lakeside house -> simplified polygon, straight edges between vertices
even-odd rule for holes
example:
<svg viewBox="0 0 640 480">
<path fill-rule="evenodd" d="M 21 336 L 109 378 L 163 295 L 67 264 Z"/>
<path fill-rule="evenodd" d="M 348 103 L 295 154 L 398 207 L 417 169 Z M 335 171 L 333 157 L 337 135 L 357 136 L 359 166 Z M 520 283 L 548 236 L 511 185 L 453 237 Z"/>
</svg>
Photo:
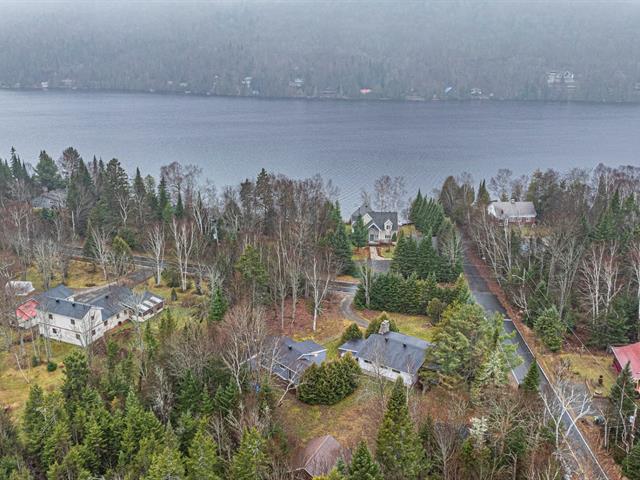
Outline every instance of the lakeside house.
<svg viewBox="0 0 640 480">
<path fill-rule="evenodd" d="M 33 208 L 44 209 L 61 209 L 65 207 L 67 198 L 67 193 L 66 189 L 58 189 L 45 192 L 40 195 L 32 200 L 32 204 Z"/>
<path fill-rule="evenodd" d="M 346 461 L 347 453 L 336 439 L 330 435 L 325 435 L 313 439 L 308 442 L 304 448 L 300 448 L 295 452 L 293 463 L 294 468 L 293 472 L 295 480 L 308 480 L 328 474 L 335 466 L 340 458 Z"/>
<path fill-rule="evenodd" d="M 640 342 L 622 346 L 612 346 L 611 350 L 614 356 L 613 366 L 619 374 L 628 362 L 632 376 L 636 385 L 636 390 L 640 392 Z"/>
<path fill-rule="evenodd" d="M 533 202 L 527 201 L 517 201 L 513 200 L 507 201 L 495 201 L 490 203 L 487 207 L 488 214 L 493 217 L 502 224 L 506 225 L 514 223 L 517 224 L 531 224 L 535 223 L 537 213 Z"/>
<path fill-rule="evenodd" d="M 354 226 L 359 217 L 362 217 L 363 222 L 368 232 L 368 242 L 373 245 L 387 243 L 391 243 L 397 236 L 399 226 L 398 223 L 398 212 L 384 212 L 374 211 L 368 204 L 364 204 L 351 214 L 351 225 Z"/>
<path fill-rule="evenodd" d="M 286 382 L 298 385 L 301 377 L 305 370 L 313 364 L 321 365 L 325 360 L 327 352 L 326 348 L 310 340 L 297 342 L 287 336 L 273 337 L 274 345 L 273 365 L 262 365 L 270 369 L 273 373 Z"/>
<path fill-rule="evenodd" d="M 407 386 L 415 384 L 418 379 L 418 373 L 425 361 L 427 350 L 433 345 L 428 342 L 419 338 L 395 332 L 389 331 L 389 320 L 382 322 L 378 333 L 371 334 L 367 339 L 350 340 L 341 345 L 338 350 L 341 356 L 350 353 L 357 361 L 363 372 L 372 375 L 380 375 L 392 381 L 400 377 Z"/>
<path fill-rule="evenodd" d="M 124 286 L 111 286 L 99 290 L 92 294 L 82 294 L 82 300 L 77 300 L 75 292 L 64 285 L 59 285 L 28 300 L 19 306 L 16 311 L 17 324 L 19 328 L 30 329 L 36 327 L 42 336 L 74 345 L 85 346 L 102 337 L 108 331 L 128 320 L 145 321 L 164 309 L 164 299 L 147 291 L 139 294 Z"/>
</svg>

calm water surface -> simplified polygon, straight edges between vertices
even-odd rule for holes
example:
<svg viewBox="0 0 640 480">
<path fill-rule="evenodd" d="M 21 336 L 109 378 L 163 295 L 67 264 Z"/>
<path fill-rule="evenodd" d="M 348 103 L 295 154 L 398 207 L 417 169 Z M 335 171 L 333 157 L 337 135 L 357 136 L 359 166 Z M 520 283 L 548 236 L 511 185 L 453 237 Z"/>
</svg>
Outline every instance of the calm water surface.
<svg viewBox="0 0 640 480">
<path fill-rule="evenodd" d="M 175 161 L 197 164 L 218 187 L 236 183 L 248 176 L 255 176 L 261 167 L 296 177 L 305 177 L 319 173 L 339 187 L 341 201 L 347 210 L 358 204 L 359 191 L 364 187 L 371 188 L 374 179 L 384 174 L 405 176 L 410 192 L 419 187 L 428 192 L 439 186 L 447 175 L 468 171 L 478 180 L 492 175 L 500 168 L 509 168 L 518 174 L 549 167 L 565 170 L 574 167 L 593 167 L 599 163 L 640 165 L 640 106 L 572 104 L 500 103 L 419 103 L 318 101 L 188 97 L 141 94 L 0 91 L 0 156 L 5 157 L 13 144 L 25 160 L 35 163 L 39 150 L 46 149 L 55 159 L 66 146 L 75 146 L 87 160 L 95 155 L 106 160 L 117 156 L 130 172 L 138 165 L 144 173 L 158 174 L 160 165 Z"/>
</svg>

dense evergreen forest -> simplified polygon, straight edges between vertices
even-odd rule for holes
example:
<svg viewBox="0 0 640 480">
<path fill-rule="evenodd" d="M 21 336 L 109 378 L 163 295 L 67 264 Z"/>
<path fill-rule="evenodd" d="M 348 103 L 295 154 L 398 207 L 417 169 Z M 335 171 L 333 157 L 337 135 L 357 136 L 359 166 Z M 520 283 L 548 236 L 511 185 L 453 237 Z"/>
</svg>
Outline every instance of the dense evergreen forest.
<svg viewBox="0 0 640 480">
<path fill-rule="evenodd" d="M 640 101 L 640 6 L 636 3 L 537 2 L 533 3 L 472 1 L 442 2 L 248 2 L 158 4 L 154 2 L 94 4 L 77 9 L 75 3 L 4 4 L 0 9 L 0 85 L 9 88 L 42 88 L 42 81 L 50 88 L 105 89 L 244 96 L 337 98 L 442 99 L 486 98 L 535 100 Z"/>
</svg>

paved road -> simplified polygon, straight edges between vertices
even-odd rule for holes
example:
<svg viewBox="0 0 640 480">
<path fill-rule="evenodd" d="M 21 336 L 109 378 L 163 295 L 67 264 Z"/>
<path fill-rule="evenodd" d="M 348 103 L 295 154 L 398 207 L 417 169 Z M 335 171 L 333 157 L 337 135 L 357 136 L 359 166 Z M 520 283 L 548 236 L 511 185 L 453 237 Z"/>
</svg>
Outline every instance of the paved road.
<svg viewBox="0 0 640 480">
<path fill-rule="evenodd" d="M 598 462 L 585 439 L 575 425 L 570 415 L 566 413 L 562 419 L 567 429 L 573 425 L 567 437 L 569 446 L 573 455 L 572 467 L 578 471 L 576 478 L 598 480 L 609 480 Z M 487 312 L 491 314 L 497 312 L 506 316 L 506 310 L 495 295 L 491 293 L 486 282 L 477 269 L 469 260 L 465 257 L 464 270 L 472 292 L 478 303 L 484 307 Z M 521 364 L 511 371 L 519 385 L 524 378 L 534 358 L 526 343 L 511 320 L 505 318 L 504 325 L 505 331 L 510 334 L 515 332 L 514 337 L 509 342 L 517 345 L 517 352 L 523 360 Z M 545 373 L 540 369 L 540 388 L 549 391 L 553 391 Z"/>
</svg>

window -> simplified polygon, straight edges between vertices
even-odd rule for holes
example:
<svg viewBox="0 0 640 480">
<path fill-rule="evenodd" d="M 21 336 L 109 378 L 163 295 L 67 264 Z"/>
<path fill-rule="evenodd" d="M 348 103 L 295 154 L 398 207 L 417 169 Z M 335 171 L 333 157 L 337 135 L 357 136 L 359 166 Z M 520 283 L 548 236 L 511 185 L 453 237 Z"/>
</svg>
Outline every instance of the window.
<svg viewBox="0 0 640 480">
<path fill-rule="evenodd" d="M 402 373 L 400 371 L 395 369 L 391 369 L 392 371 L 393 372 L 398 374 Z"/>
<path fill-rule="evenodd" d="M 76 334 L 75 337 L 77 340 L 80 340 L 81 336 L 80 338 L 80 334 Z"/>
<path fill-rule="evenodd" d="M 57 334 L 58 333 L 56 328 L 52 328 L 52 332 L 53 334 Z"/>
<path fill-rule="evenodd" d="M 53 319 L 53 315 L 52 314 L 48 314 L 48 319 L 51 320 Z"/>
<path fill-rule="evenodd" d="M 104 320 L 103 322 L 103 326 L 106 327 L 107 327 L 107 322 L 108 324 L 107 320 Z"/>
<path fill-rule="evenodd" d="M 70 321 L 71 325 L 75 325 L 75 320 L 74 319 L 70 319 Z"/>
<path fill-rule="evenodd" d="M 120 318 L 120 314 L 118 314 L 120 313 L 116 314 L 116 318 L 119 319 Z"/>
<path fill-rule="evenodd" d="M 364 359 L 363 360 L 364 362 L 370 364 L 371 362 L 371 361 Z"/>
<path fill-rule="evenodd" d="M 92 336 L 95 336 L 96 332 L 95 328 L 94 330 L 93 328 L 91 332 Z"/>
</svg>

